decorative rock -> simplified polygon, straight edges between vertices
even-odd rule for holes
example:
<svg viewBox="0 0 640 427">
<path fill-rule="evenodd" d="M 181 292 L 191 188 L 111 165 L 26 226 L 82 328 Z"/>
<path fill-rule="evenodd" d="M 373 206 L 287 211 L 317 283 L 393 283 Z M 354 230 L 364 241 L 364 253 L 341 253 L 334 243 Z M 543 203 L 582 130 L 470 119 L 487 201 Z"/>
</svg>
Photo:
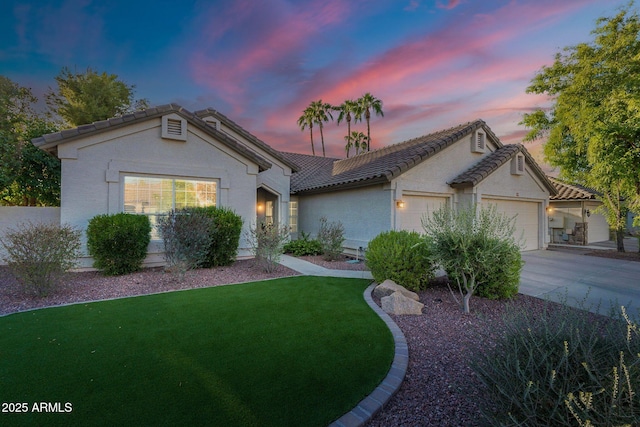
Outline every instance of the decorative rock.
<svg viewBox="0 0 640 427">
<path fill-rule="evenodd" d="M 421 303 L 405 296 L 399 292 L 394 292 L 393 294 L 381 298 L 381 306 L 384 311 L 391 314 L 402 315 L 421 315 L 424 304 Z"/>
<path fill-rule="evenodd" d="M 373 292 L 374 296 L 380 298 L 391 295 L 395 292 L 400 292 L 406 297 L 414 300 L 419 302 L 419 296 L 415 293 L 406 289 L 402 286 L 397 284 L 393 281 L 388 279 L 382 283 L 375 288 Z"/>
</svg>

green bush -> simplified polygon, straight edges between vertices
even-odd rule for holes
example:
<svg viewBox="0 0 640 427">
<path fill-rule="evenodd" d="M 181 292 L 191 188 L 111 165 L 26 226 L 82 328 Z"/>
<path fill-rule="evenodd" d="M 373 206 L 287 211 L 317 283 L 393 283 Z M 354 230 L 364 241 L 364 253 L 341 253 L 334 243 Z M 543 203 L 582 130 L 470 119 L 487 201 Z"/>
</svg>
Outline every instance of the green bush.
<svg viewBox="0 0 640 427">
<path fill-rule="evenodd" d="M 340 221 L 336 221 L 329 223 L 326 217 L 322 217 L 320 220 L 320 227 L 317 238 L 321 245 L 323 258 L 328 261 L 337 260 L 341 254 L 343 249 L 342 245 L 345 239 L 344 236 L 344 226 Z"/>
<path fill-rule="evenodd" d="M 188 270 L 198 268 L 206 261 L 210 250 L 212 238 L 210 231 L 213 225 L 213 220 L 203 211 L 197 211 L 188 208 L 179 210 L 174 210 L 159 219 L 157 226 L 164 243 L 164 256 L 167 263 L 167 269 L 183 275 Z"/>
<path fill-rule="evenodd" d="M 434 267 L 430 259 L 430 255 L 428 246 L 420 244 L 422 240 L 421 236 L 416 232 L 404 231 L 388 231 L 380 234 L 370 241 L 365 255 L 366 265 L 370 270 L 376 282 L 380 283 L 389 279 L 413 291 L 424 289 L 434 276 Z"/>
<path fill-rule="evenodd" d="M 628 319 L 624 309 L 613 319 L 565 306 L 558 307 L 548 306 L 543 313 L 512 309 L 504 319 L 503 334 L 497 337 L 495 346 L 475 350 L 471 365 L 477 376 L 488 389 L 480 394 L 489 400 L 480 404 L 490 425 L 513 426 L 607 426 L 640 425 L 640 339 L 637 325 Z"/>
<path fill-rule="evenodd" d="M 484 247 L 491 247 L 494 262 L 488 262 L 481 265 L 476 274 L 477 289 L 474 293 L 478 296 L 490 299 L 505 299 L 510 298 L 518 293 L 521 272 L 523 264 L 521 253 L 518 246 L 514 244 L 502 244 L 497 241 L 479 239 L 475 243 L 476 251 L 480 251 Z M 450 280 L 456 283 L 460 278 L 455 269 L 447 273 Z"/>
<path fill-rule="evenodd" d="M 288 242 L 284 247 L 284 252 L 292 255 L 297 257 L 302 256 L 307 256 L 318 255 L 322 253 L 322 246 L 317 239 L 310 239 L 309 235 L 301 231 L 301 235 L 299 239 Z"/>
<path fill-rule="evenodd" d="M 147 253 L 147 249 L 150 239 L 151 225 L 147 216 L 122 213 L 117 214 L 111 214 L 97 215 L 90 220 L 87 230 L 87 244 L 90 255 L 94 258 L 94 267 L 100 270 L 106 275 L 118 275 L 127 274 L 139 270 Z"/>
<path fill-rule="evenodd" d="M 4 259 L 13 275 L 17 278 L 25 292 L 41 297 L 48 295 L 59 283 L 64 273 L 74 267 L 80 254 L 80 242 L 81 232 L 68 225 L 63 225 L 39 223 L 25 223 L 19 225 L 17 229 L 11 229 L 6 232 L 2 242 L 7 254 Z"/>
<path fill-rule="evenodd" d="M 514 235 L 515 229 L 515 218 L 498 213 L 495 205 L 483 206 L 473 204 L 455 210 L 447 206 L 442 207 L 423 219 L 425 234 L 424 244 L 429 246 L 435 262 L 445 270 L 451 280 L 458 288 L 462 300 L 461 304 L 465 313 L 470 311 L 469 305 L 471 297 L 477 292 L 484 277 L 487 282 L 487 293 L 508 294 L 513 288 L 517 290 L 522 263 L 518 253 L 520 247 Z M 506 280 L 506 283 L 497 283 L 492 275 L 501 273 L 501 280 Z"/>
<path fill-rule="evenodd" d="M 203 212 L 213 220 L 210 230 L 211 244 L 206 258 L 201 266 L 206 268 L 220 266 L 230 265 L 236 260 L 243 223 L 241 216 L 236 213 L 231 209 L 223 207 L 209 206 L 211 207 L 203 207 L 187 208 L 192 212 Z"/>
</svg>

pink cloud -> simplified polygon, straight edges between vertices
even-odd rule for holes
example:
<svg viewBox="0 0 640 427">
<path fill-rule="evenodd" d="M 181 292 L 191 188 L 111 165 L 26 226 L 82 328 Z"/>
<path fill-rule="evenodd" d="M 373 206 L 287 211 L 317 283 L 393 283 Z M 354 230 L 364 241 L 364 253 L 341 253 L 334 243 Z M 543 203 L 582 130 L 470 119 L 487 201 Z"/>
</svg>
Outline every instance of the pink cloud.
<svg viewBox="0 0 640 427">
<path fill-rule="evenodd" d="M 436 5 L 437 5 L 438 8 L 450 10 L 455 8 L 456 7 L 460 4 L 460 0 L 448 0 L 445 4 L 441 1 L 437 1 Z"/>
</svg>

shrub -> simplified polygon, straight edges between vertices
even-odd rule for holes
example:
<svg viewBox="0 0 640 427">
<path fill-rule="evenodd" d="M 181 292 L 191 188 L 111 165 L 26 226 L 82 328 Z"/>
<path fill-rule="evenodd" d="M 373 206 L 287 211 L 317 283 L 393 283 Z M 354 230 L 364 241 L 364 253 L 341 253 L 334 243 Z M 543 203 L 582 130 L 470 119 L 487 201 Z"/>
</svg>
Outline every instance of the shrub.
<svg viewBox="0 0 640 427">
<path fill-rule="evenodd" d="M 117 214 L 106 214 L 93 217 L 89 222 L 87 230 L 87 244 L 90 255 L 94 258 L 93 266 L 101 271 L 106 275 L 118 275 L 127 274 L 139 270 L 147 253 L 147 249 L 150 239 L 151 226 L 148 216 L 122 213 Z"/>
<path fill-rule="evenodd" d="M 498 213 L 495 205 L 479 208 L 475 204 L 455 210 L 445 205 L 428 217 L 423 217 L 423 225 L 426 235 L 424 244 L 428 245 L 435 260 L 457 284 L 462 300 L 463 311 L 469 313 L 469 301 L 480 285 L 483 275 L 488 275 L 502 263 L 513 262 L 504 267 L 504 278 L 515 281 L 502 285 L 501 292 L 517 286 L 522 265 L 520 258 L 512 252 L 519 251 L 519 247 L 514 236 L 515 227 L 514 223 L 515 217 L 511 218 Z"/>
<path fill-rule="evenodd" d="M 68 225 L 63 225 L 39 223 L 25 223 L 19 225 L 17 229 L 11 229 L 6 232 L 2 242 L 7 254 L 4 259 L 10 270 L 22 285 L 23 291 L 40 297 L 48 295 L 59 283 L 64 273 L 74 267 L 80 254 L 80 242 L 81 232 Z"/>
<path fill-rule="evenodd" d="M 299 239 L 288 242 L 284 247 L 284 253 L 289 253 L 297 257 L 301 256 L 314 255 L 318 255 L 322 253 L 322 247 L 320 243 L 317 239 L 310 239 L 308 234 L 301 232 L 301 235 Z"/>
<path fill-rule="evenodd" d="M 208 268 L 212 267 L 230 265 L 236 260 L 243 223 L 241 216 L 230 209 L 223 207 L 209 206 L 211 207 L 204 207 L 188 208 L 192 212 L 202 212 L 213 220 L 210 229 L 211 244 L 205 260 L 202 264 L 202 267 Z"/>
<path fill-rule="evenodd" d="M 485 242 L 480 239 L 476 244 L 477 250 L 481 250 L 481 246 L 493 248 L 493 257 L 496 262 L 486 263 L 482 264 L 476 275 L 477 288 L 475 294 L 481 297 L 492 299 L 503 299 L 510 298 L 518 293 L 521 272 L 523 264 L 521 253 L 517 245 L 504 244 L 500 242 L 490 241 Z M 448 272 L 449 279 L 456 283 L 460 278 L 456 271 Z"/>
<path fill-rule="evenodd" d="M 252 227 L 249 232 L 249 239 L 251 243 L 253 252 L 256 259 L 266 272 L 272 272 L 276 269 L 283 251 L 285 244 L 289 238 L 289 230 L 287 226 L 280 227 L 277 223 L 266 223 L 262 222 L 254 228 Z"/>
<path fill-rule="evenodd" d="M 341 254 L 343 249 L 342 245 L 345 239 L 344 236 L 344 225 L 339 221 L 329 223 L 326 217 L 322 217 L 320 220 L 320 227 L 317 238 L 321 245 L 323 257 L 325 260 L 330 261 L 338 259 Z"/>
<path fill-rule="evenodd" d="M 206 260 L 210 250 L 212 237 L 210 231 L 213 225 L 213 219 L 206 215 L 205 211 L 196 211 L 188 209 L 174 210 L 159 219 L 157 227 L 163 239 L 164 247 L 164 254 L 168 270 L 183 274 L 188 270 L 200 267 Z"/>
<path fill-rule="evenodd" d="M 481 394 L 490 400 L 480 405 L 491 425 L 514 426 L 605 426 L 640 425 L 640 400 L 637 393 L 640 386 L 640 339 L 637 325 L 627 318 L 624 308 L 614 320 L 565 306 L 557 308 L 548 307 L 542 314 L 512 309 L 504 319 L 504 334 L 497 338 L 495 347 L 477 350 L 471 367 L 489 390 Z"/>
<path fill-rule="evenodd" d="M 428 283 L 434 276 L 434 267 L 430 259 L 429 246 L 420 244 L 423 239 L 418 232 L 403 231 L 383 232 L 370 241 L 366 253 L 366 265 L 370 269 L 374 279 L 379 283 L 389 279 L 411 290 L 420 290 L 425 288 Z"/>
</svg>

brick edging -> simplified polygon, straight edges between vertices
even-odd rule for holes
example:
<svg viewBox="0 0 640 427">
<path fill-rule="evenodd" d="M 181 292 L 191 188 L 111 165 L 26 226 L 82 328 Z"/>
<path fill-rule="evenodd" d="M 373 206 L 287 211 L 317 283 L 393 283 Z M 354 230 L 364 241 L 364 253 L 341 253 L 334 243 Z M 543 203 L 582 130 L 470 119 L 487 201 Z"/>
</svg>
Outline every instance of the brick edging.
<svg viewBox="0 0 640 427">
<path fill-rule="evenodd" d="M 390 369 L 387 375 L 374 391 L 362 400 L 350 411 L 335 421 L 331 423 L 329 427 L 353 427 L 362 426 L 381 410 L 399 389 L 404 379 L 406 372 L 409 358 L 408 347 L 405 336 L 389 315 L 380 308 L 373 300 L 371 295 L 373 290 L 377 285 L 373 282 L 364 292 L 364 296 L 365 300 L 368 304 L 385 323 L 391 332 L 395 343 L 395 355 Z"/>
</svg>

